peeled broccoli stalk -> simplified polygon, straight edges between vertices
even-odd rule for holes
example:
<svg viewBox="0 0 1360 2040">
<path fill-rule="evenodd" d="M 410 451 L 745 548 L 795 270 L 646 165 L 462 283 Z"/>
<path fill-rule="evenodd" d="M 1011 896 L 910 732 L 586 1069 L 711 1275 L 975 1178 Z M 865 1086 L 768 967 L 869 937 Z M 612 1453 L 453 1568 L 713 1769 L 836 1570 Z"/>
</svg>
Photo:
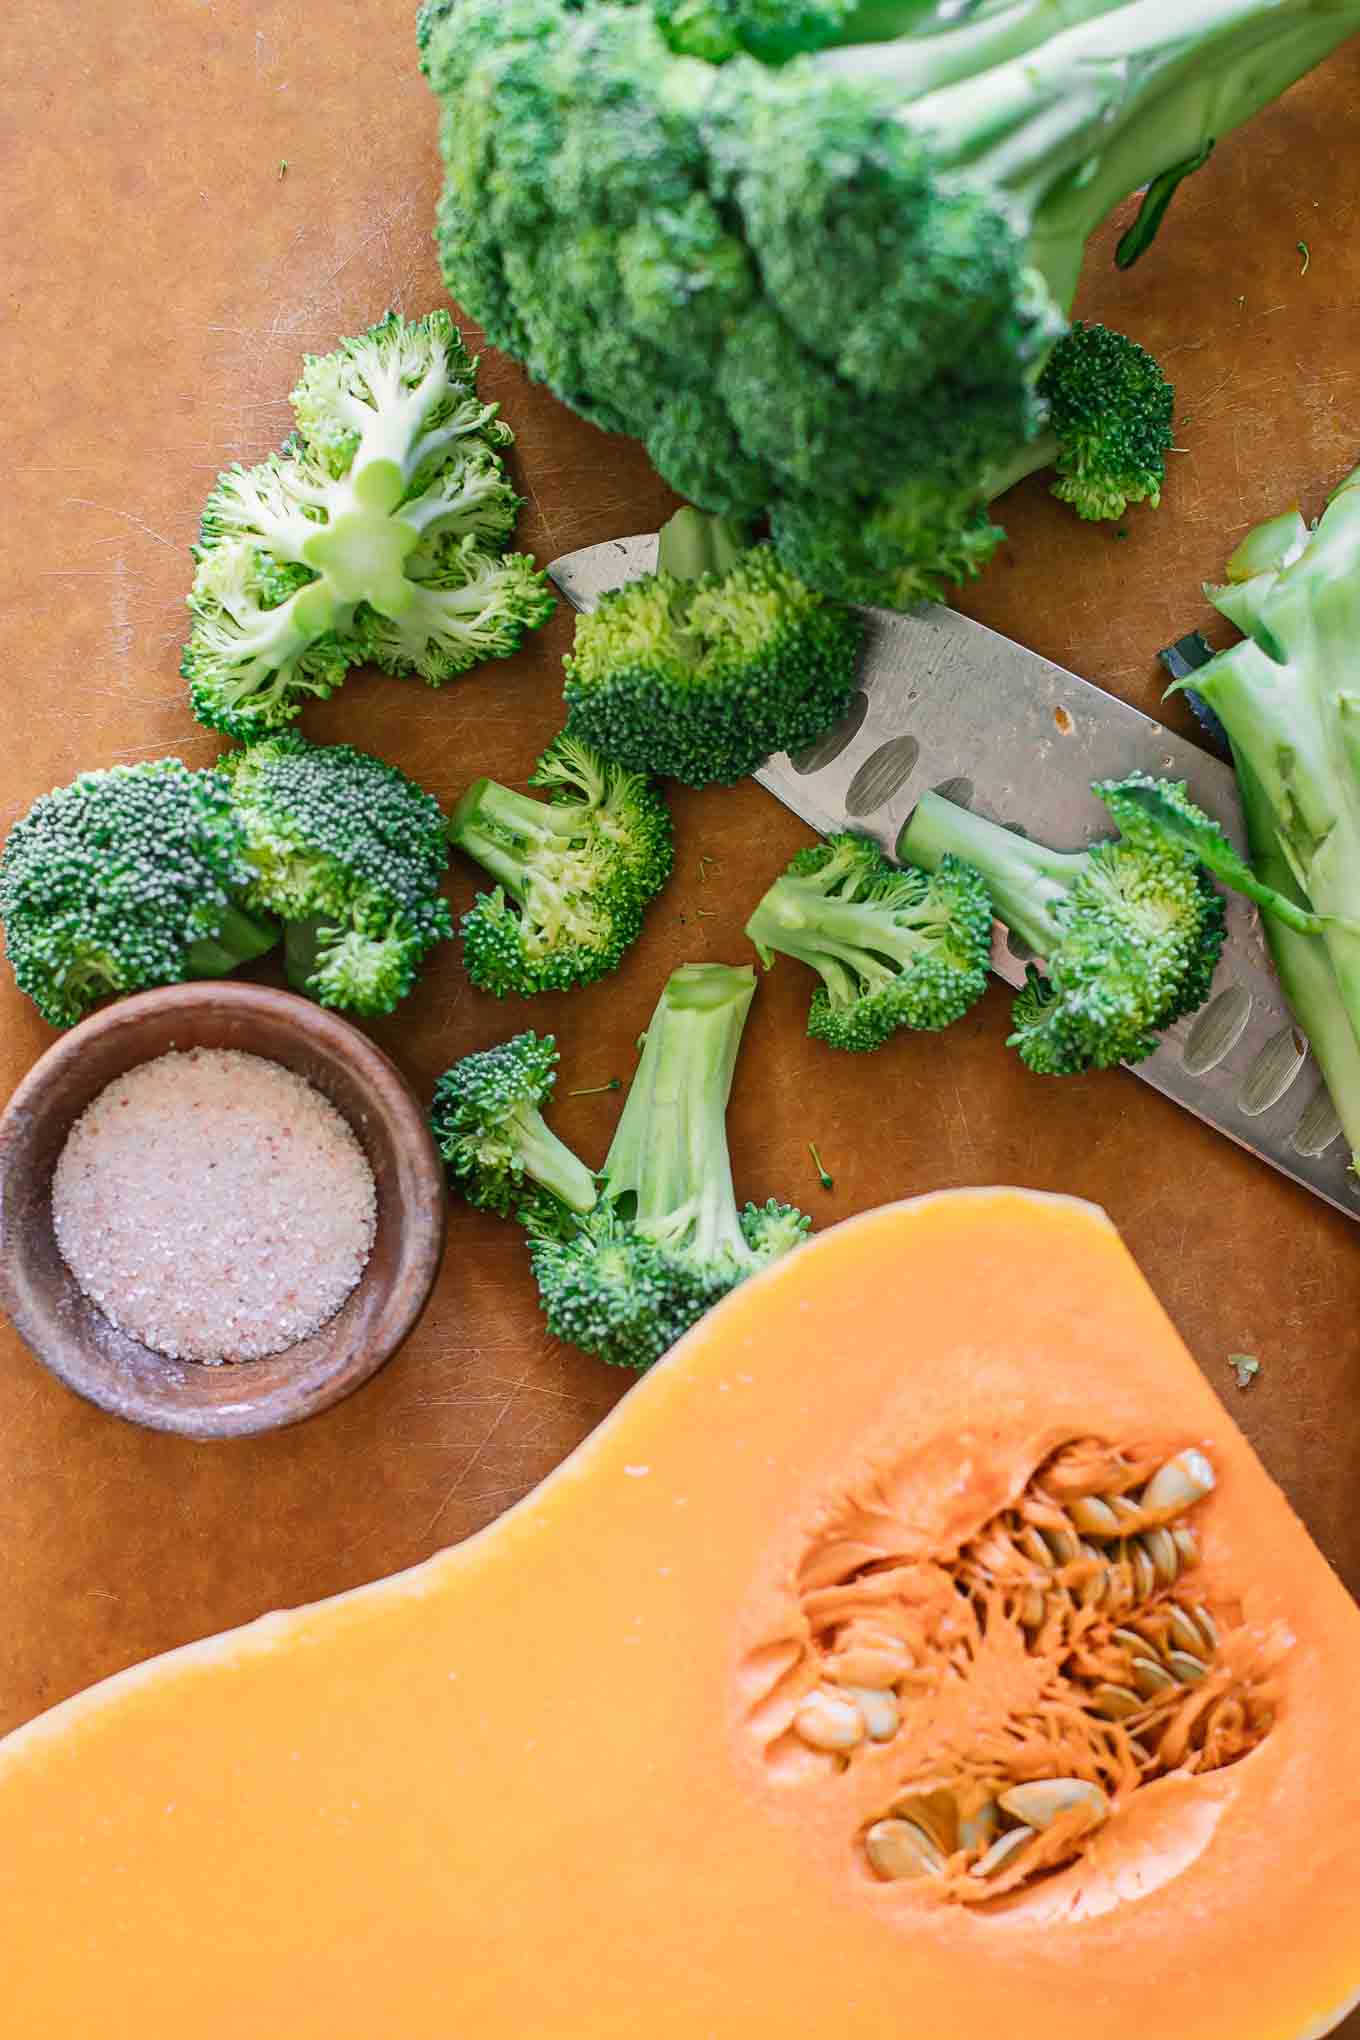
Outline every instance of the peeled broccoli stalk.
<svg viewBox="0 0 1360 2040">
<path fill-rule="evenodd" d="M 1254 799 L 1269 810 L 1281 853 L 1307 906 L 1324 921 L 1323 939 L 1351 1022 L 1360 1034 L 1360 697 L 1351 678 L 1360 631 L 1360 474 L 1359 469 L 1337 488 L 1302 550 L 1286 542 L 1278 553 L 1289 563 L 1246 575 L 1227 595 L 1208 591 L 1252 633 L 1193 674 L 1190 683 L 1222 722 L 1240 772 L 1255 781 Z M 1272 538 L 1251 551 L 1268 554 L 1288 534 L 1272 519 Z M 1239 572 L 1256 563 L 1250 555 L 1239 559 Z"/>
<path fill-rule="evenodd" d="M 645 909 L 670 874 L 673 854 L 669 812 L 649 778 L 605 761 L 566 731 L 540 759 L 532 782 L 549 790 L 545 801 L 482 778 L 461 797 L 448 824 L 449 840 L 496 882 L 497 892 L 480 896 L 462 922 L 465 961 L 473 983 L 499 997 L 513 992 L 526 997 L 593 981 L 615 969 L 641 930 Z"/>
<path fill-rule="evenodd" d="M 443 813 L 437 800 L 397 768 L 347 745 L 315 746 L 291 731 L 224 755 L 218 762 L 244 834 L 249 872 L 246 901 L 285 923 L 285 962 L 290 984 L 324 1004 L 370 1017 L 389 1013 L 410 993 L 426 955 L 453 931 L 450 912 L 440 890 L 447 859 Z"/>
<path fill-rule="evenodd" d="M 414 323 L 393 314 L 328 357 L 307 357 L 293 400 L 299 430 L 282 451 L 254 469 L 233 468 L 221 475 L 204 513 L 190 607 L 195 625 L 182 664 L 198 719 L 246 741 L 289 724 L 308 697 L 328 697 L 355 663 L 372 661 L 395 673 L 417 674 L 436 686 L 487 658 L 507 656 L 554 605 L 544 579 L 527 557 L 506 554 L 520 505 L 499 454 L 512 435 L 476 393 L 476 368 L 448 314 L 437 313 Z"/>
<path fill-rule="evenodd" d="M 990 957 L 992 909 L 985 883 L 971 867 L 947 855 L 933 874 L 893 865 L 865 838 L 843 833 L 800 855 L 762 898 L 745 931 L 768 966 L 777 952 L 804 962 L 823 979 L 811 1005 L 808 1033 L 835 1046 L 860 1053 L 874 1050 L 901 1028 L 941 1029 L 958 1019 L 984 994 Z"/>
<path fill-rule="evenodd" d="M 225 778 L 169 758 L 89 772 L 41 797 L 11 828 L 0 857 L 0 920 L 16 982 L 53 1027 L 72 1026 L 103 998 L 192 979 L 225 975 L 276 945 L 280 928 L 252 896 L 253 876 L 245 835 Z"/>
<path fill-rule="evenodd" d="M 555 1084 L 558 1059 L 554 1037 L 524 1032 L 504 1043 L 465 1057 L 438 1080 L 430 1118 L 436 1141 L 460 1190 L 471 1204 L 510 1216 L 531 1215 L 558 1206 L 564 1214 L 584 1215 L 594 1208 L 598 1197 L 593 1174 L 547 1125 L 542 1113 Z M 543 1198 L 534 1200 L 529 1186 L 536 1186 Z"/>
<path fill-rule="evenodd" d="M 1039 379 L 1068 315 L 1088 235 L 1129 192 L 1151 187 L 1125 259 L 1145 246 L 1175 184 L 1220 139 L 1360 27 L 1360 0 L 1078 0 L 1057 10 L 1046 0 L 972 9 L 869 7 L 828 30 L 825 7 L 779 9 L 801 55 L 755 55 L 743 29 L 707 62 L 676 51 L 671 7 L 604 0 L 430 0 L 421 17 L 422 65 L 443 105 L 442 146 L 448 172 L 437 227 L 446 281 L 491 337 L 588 419 L 642 440 L 659 472 L 692 503 L 734 518 L 768 517 L 779 557 L 799 577 L 840 597 L 905 606 L 920 599 L 922 563 L 939 576 L 941 523 L 954 533 L 945 563 L 954 579 L 976 567 L 997 544 L 984 509 L 997 477 L 1048 425 Z M 757 14 L 708 4 L 708 15 Z"/>
<path fill-rule="evenodd" d="M 1015 1030 L 1010 1040 L 1028 1066 L 1039 1074 L 1064 1075 L 1143 1059 L 1156 1050 L 1163 1030 L 1204 1003 L 1224 940 L 1223 902 L 1201 868 L 1198 848 L 1144 826 L 1141 809 L 1133 808 L 1136 830 L 1082 852 L 1055 852 L 931 793 L 923 797 L 898 844 L 901 859 L 934 871 L 948 854 L 971 864 L 986 882 L 996 915 L 1039 956 L 1013 1008 Z M 1189 801 L 1183 784 L 1167 787 L 1202 842 L 1216 826 Z M 1128 783 L 1100 783 L 1094 789 L 1119 820 Z"/>
<path fill-rule="evenodd" d="M 821 738 L 848 710 L 856 684 L 864 621 L 846 603 L 829 600 L 787 571 L 767 544 L 748 545 L 738 525 L 686 508 L 661 533 L 657 570 L 606 594 L 594 610 L 578 616 L 573 651 L 565 661 L 568 732 L 625 767 L 670 776 L 692 786 L 736 782 L 777 751 L 800 752 Z"/>
</svg>

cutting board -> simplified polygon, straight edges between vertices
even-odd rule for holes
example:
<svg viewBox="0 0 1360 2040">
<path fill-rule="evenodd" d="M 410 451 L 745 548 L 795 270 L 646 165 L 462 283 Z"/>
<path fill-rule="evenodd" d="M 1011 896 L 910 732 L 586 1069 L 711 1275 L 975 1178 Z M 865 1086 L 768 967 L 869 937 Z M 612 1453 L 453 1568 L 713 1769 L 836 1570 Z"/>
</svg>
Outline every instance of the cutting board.
<svg viewBox="0 0 1360 2040">
<path fill-rule="evenodd" d="M 177 674 L 190 539 L 217 468 L 259 458 L 284 435 L 296 361 L 397 306 L 416 315 L 444 301 L 429 233 L 437 186 L 435 109 L 415 67 L 410 0 L 358 0 L 340 9 L 208 0 L 76 2 L 17 11 L 6 31 L 9 78 L 0 172 L 10 211 L 3 298 L 4 485 L 0 492 L 4 715 L 0 826 L 77 769 L 172 752 L 206 763 L 218 747 L 190 718 Z M 209 1448 L 132 1430 L 72 1399 L 0 1325 L 0 1731 L 106 1674 L 185 1640 L 382 1576 L 480 1528 L 539 1480 L 627 1390 L 629 1381 L 545 1337 L 515 1231 L 460 1209 L 440 1286 L 423 1325 L 383 1376 L 339 1410 L 285 1435 Z M 837 1056 L 802 1035 L 810 981 L 789 965 L 762 984 L 737 1085 L 731 1134 L 739 1191 L 801 1200 L 823 1225 L 885 1200 L 943 1185 L 1004 1181 L 1078 1193 L 1107 1206 L 1202 1364 L 1353 1589 L 1360 1589 L 1360 1248 L 1354 1226 L 1119 1072 L 1057 1083 L 1030 1077 L 1004 1048 L 1008 996 L 999 989 L 946 1037 L 903 1038 L 867 1063 Z M 1186 729 L 1182 707 L 1159 708 L 1158 646 L 1210 618 L 1199 588 L 1247 525 L 1301 495 L 1309 510 L 1360 454 L 1360 44 L 1219 150 L 1178 199 L 1161 243 L 1128 277 L 1112 269 L 1108 234 L 1093 249 L 1079 309 L 1125 328 L 1158 352 L 1180 388 L 1180 427 L 1164 509 L 1130 516 L 1126 535 L 1079 525 L 1036 484 L 1007 501 L 1010 544 L 965 605 L 974 615 Z M 424 1095 L 455 1057 L 528 1023 L 560 1036 L 563 1094 L 630 1075 L 636 1038 L 666 973 L 683 960 L 746 960 L 741 928 L 757 893 L 807 837 L 794 818 L 750 785 L 677 798 L 678 871 L 623 971 L 591 990 L 504 1008 L 469 988 L 451 945 L 399 1017 L 372 1030 Z M 565 613 L 521 656 L 435 694 L 411 682 L 363 678 L 307 718 L 309 734 L 371 746 L 450 801 L 479 772 L 522 783 L 559 721 Z M 543 557 L 659 522 L 672 502 L 634 446 L 599 436 L 493 355 L 483 375 L 517 431 L 526 545 Z M 52 1037 L 5 977 L 0 986 L 0 1093 L 5 1096 Z M 563 1096 L 559 1128 L 593 1162 L 603 1157 L 619 1101 Z M 1237 1391 L 1227 1356 L 1247 1352 L 1262 1364 L 1249 1392 Z M 835 1175 L 834 1193 L 818 1187 L 809 1139 Z M 462 867 L 450 879 L 456 908 L 475 890 Z"/>
</svg>

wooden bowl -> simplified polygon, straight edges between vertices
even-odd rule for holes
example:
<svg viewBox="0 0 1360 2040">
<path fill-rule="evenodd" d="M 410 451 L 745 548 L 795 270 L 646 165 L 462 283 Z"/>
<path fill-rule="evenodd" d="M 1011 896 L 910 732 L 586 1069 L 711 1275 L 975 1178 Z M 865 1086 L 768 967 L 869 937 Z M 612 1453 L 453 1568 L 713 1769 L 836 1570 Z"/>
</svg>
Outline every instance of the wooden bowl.
<svg viewBox="0 0 1360 2040">
<path fill-rule="evenodd" d="M 248 1435 L 295 1423 L 341 1400 L 377 1372 L 411 1330 L 429 1299 L 447 1236 L 444 1171 L 417 1099 L 393 1063 L 355 1027 L 299 996 L 259 986 L 216 981 L 154 990 L 108 1006 L 85 1020 L 46 1052 L 16 1091 L 0 1120 L 0 1302 L 35 1355 L 68 1386 L 98 1406 L 129 1421 L 203 1440 Z M 372 1254 L 359 1283 L 335 1318 L 314 1336 L 274 1356 L 215 1366 L 170 1360 L 116 1329 L 79 1290 L 56 1245 L 50 1200 L 53 1171 L 74 1120 L 109 1082 L 171 1049 L 234 1049 L 271 1059 L 305 1077 L 339 1109 L 364 1148 L 377 1182 L 377 1225 Z"/>
</svg>

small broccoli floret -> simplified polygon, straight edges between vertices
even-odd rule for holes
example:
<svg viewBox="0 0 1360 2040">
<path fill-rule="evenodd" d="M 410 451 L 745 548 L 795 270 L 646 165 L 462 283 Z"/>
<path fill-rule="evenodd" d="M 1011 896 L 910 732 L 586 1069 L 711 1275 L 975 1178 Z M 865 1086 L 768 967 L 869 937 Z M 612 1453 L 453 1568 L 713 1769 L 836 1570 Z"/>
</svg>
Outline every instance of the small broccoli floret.
<svg viewBox="0 0 1360 2040">
<path fill-rule="evenodd" d="M 735 782 L 777 751 L 797 752 L 811 745 L 846 713 L 854 690 L 864 622 L 851 607 L 821 596 L 791 574 L 768 545 L 744 550 L 720 522 L 683 510 L 663 532 L 658 571 L 606 594 L 595 609 L 577 617 L 574 650 L 565 662 L 569 730 L 607 756 L 637 771 L 655 771 L 694 786 Z"/>
<path fill-rule="evenodd" d="M 73 783 L 41 797 L 12 828 L 0 857 L 0 916 L 16 981 L 54 1027 L 72 1026 L 103 998 L 181 981 L 225 975 L 273 947 L 281 934 L 277 924 L 245 906 L 252 879 L 245 838 L 225 780 L 216 773 L 193 771 L 176 758 L 83 773 Z"/>
<path fill-rule="evenodd" d="M 347 745 L 313 746 L 295 732 L 286 732 L 219 759 L 243 828 L 250 873 L 247 900 L 286 923 L 286 962 L 290 982 L 324 1004 L 370 1016 L 390 1012 L 408 995 L 426 954 L 453 932 L 450 911 L 439 890 L 448 855 L 440 804 L 400 770 Z"/>
<path fill-rule="evenodd" d="M 410 323 L 394 314 L 327 356 L 308 357 L 292 399 L 299 429 L 281 452 L 253 469 L 233 468 L 221 475 L 204 511 L 190 605 L 194 627 L 182 662 L 198 719 L 246 742 L 289 725 L 307 699 L 332 695 L 353 665 L 368 662 L 439 685 L 483 660 L 508 656 L 554 606 L 545 580 L 526 556 L 506 553 L 520 505 L 499 453 L 513 436 L 476 391 L 476 367 L 448 313 Z"/>
<path fill-rule="evenodd" d="M 1055 852 L 931 793 L 922 798 L 898 845 L 903 858 L 934 871 L 948 854 L 971 864 L 985 880 L 996 916 L 1041 959 L 1015 1003 L 1012 1043 L 1035 1072 L 1058 1075 L 1142 1060 L 1157 1049 L 1163 1029 L 1203 1004 L 1225 939 L 1224 905 L 1191 848 L 1144 827 L 1081 852 Z M 1173 790 L 1181 814 L 1197 816 L 1204 832 L 1215 826 L 1190 803 L 1183 784 Z M 1121 810 L 1121 785 L 1099 784 L 1093 789 L 1118 814 Z"/>
<path fill-rule="evenodd" d="M 717 64 L 745 52 L 769 64 L 780 65 L 795 56 L 823 48 L 835 40 L 857 8 L 858 0 L 652 0 L 652 12 L 672 50 Z"/>
<path fill-rule="evenodd" d="M 673 856 L 669 810 L 646 776 L 603 761 L 586 745 L 564 732 L 545 752 L 530 783 L 550 791 L 546 802 L 486 779 L 477 780 L 458 803 L 449 824 L 449 840 L 496 881 L 496 891 L 482 896 L 462 920 L 465 964 L 475 985 L 500 997 L 512 992 L 524 996 L 589 983 L 615 969 L 640 931 L 646 907 L 670 875 Z"/>
<path fill-rule="evenodd" d="M 536 1187 L 571 1213 L 586 1214 L 596 1205 L 594 1176 L 548 1127 L 542 1114 L 556 1080 L 558 1057 L 554 1038 L 526 1031 L 499 1045 L 465 1057 L 438 1079 L 430 1118 L 435 1139 L 463 1196 L 472 1204 L 511 1217 L 519 1214 Z M 541 1200 L 529 1205 L 530 1217 L 541 1216 L 545 1206 Z"/>
<path fill-rule="evenodd" d="M 988 889 L 976 870 L 947 855 L 932 872 L 892 865 L 868 839 L 846 832 L 799 854 L 762 899 L 745 930 L 768 967 L 777 952 L 791 956 L 817 970 L 823 981 L 813 996 L 807 1032 L 813 1037 L 854 1052 L 872 1052 L 901 1028 L 941 1030 L 960 1017 L 982 996 L 987 982 L 993 913 Z"/>
<path fill-rule="evenodd" d="M 531 1256 L 547 1321 L 553 1334 L 616 1365 L 642 1369 L 652 1364 L 716 1302 L 750 1274 L 800 1243 L 810 1222 L 791 1207 L 774 1202 L 737 1211 L 725 1132 L 726 1107 L 741 1036 L 754 989 L 754 972 L 722 965 L 691 965 L 671 975 L 650 1025 L 637 1072 L 601 1175 L 600 1202 L 591 1214 L 568 1229 L 530 1214 Z"/>
</svg>

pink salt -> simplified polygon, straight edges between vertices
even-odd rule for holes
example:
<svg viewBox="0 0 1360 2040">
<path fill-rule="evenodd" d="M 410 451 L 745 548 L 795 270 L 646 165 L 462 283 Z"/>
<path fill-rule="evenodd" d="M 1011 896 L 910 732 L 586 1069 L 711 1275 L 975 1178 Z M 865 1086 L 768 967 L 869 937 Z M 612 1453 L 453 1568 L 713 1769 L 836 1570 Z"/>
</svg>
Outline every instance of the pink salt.
<svg viewBox="0 0 1360 2040">
<path fill-rule="evenodd" d="M 360 1278 L 373 1244 L 377 1194 L 370 1165 L 348 1122 L 312 1084 L 272 1061 L 232 1049 L 166 1053 L 107 1085 L 73 1125 L 53 1176 L 53 1215 L 58 1246 L 81 1289 L 115 1326 L 166 1357 L 215 1364 L 276 1354 L 312 1335 L 335 1315 Z"/>
</svg>

